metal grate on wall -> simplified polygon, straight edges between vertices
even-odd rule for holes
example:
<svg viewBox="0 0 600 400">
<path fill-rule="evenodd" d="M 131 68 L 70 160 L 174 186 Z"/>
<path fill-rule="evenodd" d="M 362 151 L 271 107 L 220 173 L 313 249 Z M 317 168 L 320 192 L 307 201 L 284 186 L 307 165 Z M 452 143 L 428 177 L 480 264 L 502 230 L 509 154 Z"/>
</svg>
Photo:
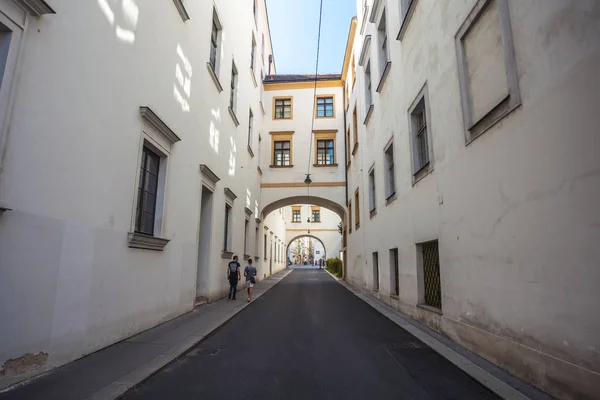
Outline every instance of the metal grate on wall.
<svg viewBox="0 0 600 400">
<path fill-rule="evenodd" d="M 425 304 L 429 306 L 442 309 L 441 292 L 440 265 L 439 258 L 438 240 L 431 242 L 422 244 L 423 260 L 424 286 L 424 296 Z"/>
</svg>

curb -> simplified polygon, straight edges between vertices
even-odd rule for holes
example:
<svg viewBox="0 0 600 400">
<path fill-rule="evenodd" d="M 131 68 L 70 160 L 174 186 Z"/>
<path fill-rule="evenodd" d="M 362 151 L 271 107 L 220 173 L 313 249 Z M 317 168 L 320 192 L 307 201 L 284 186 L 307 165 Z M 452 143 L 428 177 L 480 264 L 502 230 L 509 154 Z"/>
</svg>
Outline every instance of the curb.
<svg viewBox="0 0 600 400">
<path fill-rule="evenodd" d="M 250 303 L 244 302 L 242 307 L 233 313 L 216 326 L 210 328 L 209 332 L 203 332 L 203 335 L 193 335 L 188 337 L 177 345 L 167 350 L 163 353 L 146 363 L 138 367 L 89 396 L 84 400 L 115 400 L 120 398 L 129 391 L 142 383 L 154 375 L 198 344 L 210 334 L 220 328 L 235 316 L 287 277 L 294 269 L 286 269 L 266 279 L 274 278 L 276 282 L 259 295 L 255 296 L 254 300 Z M 281 277 L 276 275 L 283 272 Z"/>
<path fill-rule="evenodd" d="M 405 330 L 420 340 L 489 390 L 504 400 L 532 400 L 516 389 L 479 366 L 436 339 L 432 336 L 406 321 L 409 317 L 405 316 L 398 311 L 371 297 L 339 278 L 325 270 L 330 276 L 349 291 L 380 313 Z"/>
</svg>

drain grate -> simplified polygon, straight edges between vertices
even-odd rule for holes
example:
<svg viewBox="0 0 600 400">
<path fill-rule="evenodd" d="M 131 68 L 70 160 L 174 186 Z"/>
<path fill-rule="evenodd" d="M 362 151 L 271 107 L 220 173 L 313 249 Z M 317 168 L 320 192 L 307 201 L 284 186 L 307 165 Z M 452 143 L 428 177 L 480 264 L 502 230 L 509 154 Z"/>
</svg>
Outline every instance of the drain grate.
<svg viewBox="0 0 600 400">
<path fill-rule="evenodd" d="M 420 349 L 425 348 L 425 344 L 418 342 L 395 342 L 397 343 L 392 343 L 391 347 L 394 349 Z"/>
<path fill-rule="evenodd" d="M 201 348 L 193 350 L 189 353 L 188 354 L 189 357 L 196 356 L 213 356 L 217 355 L 220 351 L 220 349 L 218 348 Z"/>
</svg>

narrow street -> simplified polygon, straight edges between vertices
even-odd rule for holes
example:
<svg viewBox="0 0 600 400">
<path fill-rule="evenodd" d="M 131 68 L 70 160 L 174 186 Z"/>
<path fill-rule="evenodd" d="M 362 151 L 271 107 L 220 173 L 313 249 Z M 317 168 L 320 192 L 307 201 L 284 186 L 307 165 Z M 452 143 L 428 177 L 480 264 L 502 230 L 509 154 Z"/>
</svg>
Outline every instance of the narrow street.
<svg viewBox="0 0 600 400">
<path fill-rule="evenodd" d="M 126 395 L 126 399 L 373 399 L 492 399 L 497 397 L 441 356 L 373 309 L 336 282 L 325 271 L 302 269 L 294 271 L 272 289 L 178 360 Z M 237 301 L 247 301 L 241 292 Z"/>
</svg>

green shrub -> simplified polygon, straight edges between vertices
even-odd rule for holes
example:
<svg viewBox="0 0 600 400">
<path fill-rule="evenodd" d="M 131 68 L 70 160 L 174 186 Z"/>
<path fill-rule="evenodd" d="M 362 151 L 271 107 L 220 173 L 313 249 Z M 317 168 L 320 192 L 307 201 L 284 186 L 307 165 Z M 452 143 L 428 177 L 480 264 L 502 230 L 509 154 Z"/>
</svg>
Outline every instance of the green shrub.
<svg viewBox="0 0 600 400">
<path fill-rule="evenodd" d="M 328 258 L 326 262 L 326 267 L 329 272 L 339 277 L 343 276 L 343 266 L 342 261 L 338 258 Z"/>
</svg>

